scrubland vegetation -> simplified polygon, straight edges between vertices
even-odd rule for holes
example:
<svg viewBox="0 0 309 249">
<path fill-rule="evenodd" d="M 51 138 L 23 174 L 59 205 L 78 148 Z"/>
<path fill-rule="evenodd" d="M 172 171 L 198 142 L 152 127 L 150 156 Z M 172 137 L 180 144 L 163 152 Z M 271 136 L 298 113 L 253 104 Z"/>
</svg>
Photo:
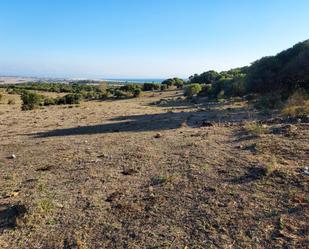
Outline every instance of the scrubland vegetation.
<svg viewBox="0 0 309 249">
<path fill-rule="evenodd" d="M 91 100 L 103 100 L 109 98 L 113 98 L 120 99 L 134 97 L 139 97 L 143 91 L 164 91 L 170 89 L 180 89 L 184 88 L 184 95 L 190 98 L 195 96 L 202 97 L 206 97 L 210 100 L 216 100 L 225 99 L 233 97 L 246 97 L 256 101 L 256 107 L 262 109 L 267 109 L 284 108 L 283 112 L 295 116 L 301 115 L 307 112 L 308 107 L 305 101 L 308 97 L 309 85 L 308 73 L 309 41 L 307 40 L 274 56 L 265 57 L 253 63 L 252 66 L 233 69 L 228 71 L 218 72 L 212 70 L 203 73 L 190 76 L 188 82 L 178 78 L 173 78 L 165 80 L 160 84 L 151 83 L 137 84 L 126 84 L 122 86 L 114 86 L 102 83 L 98 85 L 83 84 L 83 82 L 69 84 L 59 83 L 30 83 L 14 85 L 1 85 L 2 88 L 6 87 L 8 93 L 15 94 L 13 93 L 21 94 L 26 101 L 23 108 L 25 110 L 32 109 L 39 106 L 46 105 L 73 104 L 78 104 L 82 99 Z M 64 93 L 70 93 L 63 97 L 52 99 L 36 94 L 34 91 Z M 292 104 L 291 98 L 295 98 L 297 93 L 298 105 L 302 100 L 302 105 L 288 107 Z M 31 91 L 32 93 L 27 94 L 27 91 Z M 31 98 L 27 98 L 28 94 Z M 29 103 L 32 101 L 36 103 Z"/>
</svg>

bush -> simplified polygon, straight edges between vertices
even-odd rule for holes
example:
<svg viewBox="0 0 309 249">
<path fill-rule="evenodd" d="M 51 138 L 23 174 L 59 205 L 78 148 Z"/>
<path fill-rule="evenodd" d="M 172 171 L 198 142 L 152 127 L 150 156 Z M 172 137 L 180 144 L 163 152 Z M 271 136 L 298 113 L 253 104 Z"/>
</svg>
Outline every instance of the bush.
<svg viewBox="0 0 309 249">
<path fill-rule="evenodd" d="M 224 88 L 225 96 L 232 97 L 238 96 L 243 96 L 246 92 L 246 86 L 245 77 L 243 76 L 239 76 L 234 78 L 230 81 L 225 84 L 224 83 Z"/>
<path fill-rule="evenodd" d="M 160 89 L 160 85 L 155 83 L 144 83 L 143 86 L 143 91 L 149 91 L 158 90 Z"/>
<path fill-rule="evenodd" d="M 49 98 L 45 98 L 43 102 L 43 104 L 44 106 L 55 105 L 56 103 L 55 99 Z"/>
<path fill-rule="evenodd" d="M 205 96 L 203 97 L 211 95 L 212 91 L 212 85 L 210 84 L 206 84 L 202 86 L 202 90 L 200 91 L 198 95 L 201 96 Z"/>
<path fill-rule="evenodd" d="M 258 109 L 273 109 L 282 107 L 283 101 L 282 103 L 282 98 L 280 93 L 269 93 L 271 94 L 267 94 L 259 98 L 255 104 L 255 107 Z"/>
<path fill-rule="evenodd" d="M 140 96 L 142 90 L 140 89 L 142 89 L 142 85 L 134 84 L 126 84 L 128 85 L 121 86 L 119 89 L 120 91 L 129 93 L 130 96 L 130 93 L 133 97 L 137 97 Z M 128 96 L 128 94 L 125 95 Z"/>
<path fill-rule="evenodd" d="M 134 89 L 133 93 L 133 97 L 139 97 L 141 93 L 142 92 L 140 88 L 135 88 L 137 89 Z"/>
<path fill-rule="evenodd" d="M 245 124 L 244 128 L 247 132 L 252 134 L 255 135 L 259 135 L 264 134 L 269 132 L 268 128 L 260 123 L 253 122 L 249 122 Z"/>
<path fill-rule="evenodd" d="M 29 92 L 25 91 L 26 92 L 23 92 L 21 96 L 22 104 L 22 110 L 31 110 L 37 108 L 41 103 L 44 97 L 38 94 L 33 92 Z"/>
<path fill-rule="evenodd" d="M 213 70 L 202 73 L 202 74 L 198 75 L 200 74 L 196 74 L 194 75 L 189 77 L 190 82 L 193 83 L 202 83 L 211 84 L 218 80 L 220 78 L 220 74 L 217 72 Z"/>
<path fill-rule="evenodd" d="M 117 88 L 114 92 L 114 96 L 117 98 L 122 98 L 127 97 L 127 93 L 118 89 Z"/>
<path fill-rule="evenodd" d="M 309 114 L 309 94 L 304 90 L 299 90 L 295 92 L 288 98 L 288 99 L 283 109 L 282 108 L 282 113 L 284 116 L 296 118 L 308 118 Z"/>
<path fill-rule="evenodd" d="M 141 85 L 135 84 L 128 84 L 121 86 L 119 89 L 122 91 L 128 92 L 132 92 L 136 89 L 141 89 L 142 87 Z"/>
<path fill-rule="evenodd" d="M 62 97 L 57 99 L 56 102 L 58 104 L 79 104 L 82 98 L 82 95 L 80 94 L 74 93 L 76 94 L 68 94 Z"/>
<path fill-rule="evenodd" d="M 165 80 L 160 84 L 163 84 L 167 86 L 167 88 L 171 87 L 172 86 L 176 86 L 178 88 L 183 88 L 183 87 L 185 83 L 185 81 L 179 78 L 175 78 L 177 77 L 173 78 L 170 78 Z"/>
<path fill-rule="evenodd" d="M 167 84 L 161 84 L 160 89 L 162 91 L 168 90 L 166 89 L 168 88 Z"/>
<path fill-rule="evenodd" d="M 198 94 L 202 89 L 201 85 L 199 84 L 189 84 L 191 85 L 187 85 L 185 88 L 184 95 L 188 97 L 193 97 L 193 96 Z"/>
<path fill-rule="evenodd" d="M 264 57 L 252 64 L 249 68 L 247 78 L 248 89 L 250 92 L 261 93 L 263 94 L 272 91 L 277 91 L 291 93 L 298 88 L 304 88 L 309 90 L 309 40 L 307 40 L 293 46 L 293 47 L 281 52 L 275 56 Z"/>
</svg>

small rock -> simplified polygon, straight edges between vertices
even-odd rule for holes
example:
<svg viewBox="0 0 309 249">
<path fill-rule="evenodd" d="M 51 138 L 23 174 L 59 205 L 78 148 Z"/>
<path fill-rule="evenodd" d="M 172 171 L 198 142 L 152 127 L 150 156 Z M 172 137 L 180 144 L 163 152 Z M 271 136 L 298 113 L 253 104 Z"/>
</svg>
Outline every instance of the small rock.
<svg viewBox="0 0 309 249">
<path fill-rule="evenodd" d="M 56 202 L 58 203 L 55 203 L 55 206 L 58 208 L 64 208 L 64 205 L 60 203 Z"/>
<path fill-rule="evenodd" d="M 123 175 L 132 175 L 138 173 L 138 170 L 131 168 L 127 168 L 129 169 L 124 169 L 122 172 Z"/>
<path fill-rule="evenodd" d="M 12 159 L 16 159 L 16 155 L 14 154 L 12 154 L 10 158 Z"/>
<path fill-rule="evenodd" d="M 309 175 L 309 170 L 307 166 L 306 165 L 303 169 L 303 173 L 306 175 Z"/>
<path fill-rule="evenodd" d="M 16 190 L 10 193 L 5 195 L 4 198 L 16 197 L 19 193 L 19 190 Z"/>
<path fill-rule="evenodd" d="M 162 136 L 162 134 L 160 133 L 158 133 L 153 137 L 157 138 L 161 138 Z"/>
<path fill-rule="evenodd" d="M 119 200 L 123 195 L 123 194 L 117 191 L 112 193 L 106 198 L 105 202 L 106 201 L 107 202 L 113 202 Z"/>
</svg>

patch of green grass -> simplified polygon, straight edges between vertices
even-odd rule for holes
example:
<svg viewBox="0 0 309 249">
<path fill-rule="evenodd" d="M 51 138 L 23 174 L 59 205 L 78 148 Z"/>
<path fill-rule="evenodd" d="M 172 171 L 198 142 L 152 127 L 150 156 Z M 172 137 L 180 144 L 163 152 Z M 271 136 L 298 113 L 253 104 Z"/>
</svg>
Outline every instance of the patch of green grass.
<svg viewBox="0 0 309 249">
<path fill-rule="evenodd" d="M 49 213 L 53 211 L 55 207 L 52 201 L 53 200 L 47 199 L 42 199 L 37 202 L 37 206 L 40 211 L 44 213 Z"/>
<path fill-rule="evenodd" d="M 210 169 L 209 164 L 205 163 L 201 168 L 204 169 L 202 170 L 206 172 L 209 171 L 209 167 Z"/>
<path fill-rule="evenodd" d="M 46 222 L 47 225 L 55 225 L 59 222 L 57 220 L 53 219 L 48 219 Z"/>
<path fill-rule="evenodd" d="M 285 223 L 282 217 L 280 217 L 279 222 L 279 226 L 280 230 L 283 230 L 285 227 Z"/>
<path fill-rule="evenodd" d="M 278 168 L 278 165 L 277 160 L 275 156 L 272 156 L 270 162 L 268 164 L 267 163 L 265 168 L 266 172 L 266 176 L 270 175 L 273 172 Z"/>
<path fill-rule="evenodd" d="M 254 135 L 258 135 L 265 134 L 269 132 L 268 128 L 264 125 L 260 123 L 252 122 L 248 123 L 246 123 L 244 127 L 245 131 Z"/>
</svg>

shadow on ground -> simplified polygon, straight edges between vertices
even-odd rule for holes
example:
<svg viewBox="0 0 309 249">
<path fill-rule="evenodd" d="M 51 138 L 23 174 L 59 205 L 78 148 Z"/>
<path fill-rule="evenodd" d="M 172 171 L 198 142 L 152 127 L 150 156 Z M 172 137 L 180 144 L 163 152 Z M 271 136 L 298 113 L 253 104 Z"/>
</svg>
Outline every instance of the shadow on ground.
<svg viewBox="0 0 309 249">
<path fill-rule="evenodd" d="M 216 103 L 207 107 L 209 108 L 199 109 L 195 111 L 168 112 L 152 114 L 121 116 L 110 119 L 110 123 L 75 127 L 41 132 L 34 134 L 27 134 L 32 136 L 39 137 L 69 136 L 76 135 L 86 135 L 119 132 L 134 132 L 155 131 L 159 131 L 171 129 L 177 129 L 183 126 L 191 127 L 194 128 L 204 126 L 203 123 L 208 122 L 216 123 L 233 122 L 237 123 L 249 118 L 246 112 L 243 108 L 218 109 L 218 106 L 222 106 L 225 105 Z"/>
<path fill-rule="evenodd" d="M 8 229 L 16 227 L 16 220 L 17 218 L 22 216 L 26 211 L 26 209 L 24 205 L 12 205 L 14 206 L 8 205 L 0 205 L 0 231 L 6 229 Z"/>
<path fill-rule="evenodd" d="M 68 128 L 36 133 L 37 134 L 29 134 L 38 137 L 68 136 L 75 135 L 86 135 L 107 133 L 118 132 L 133 132 L 154 131 L 161 130 L 176 129 L 180 127 L 184 123 L 189 123 L 190 126 L 194 126 L 194 122 L 190 122 L 190 118 L 192 115 L 192 113 L 185 112 L 175 113 L 170 112 L 166 113 L 152 114 L 142 115 L 122 116 L 111 119 L 111 123 Z"/>
<path fill-rule="evenodd" d="M 265 168 L 261 167 L 254 166 L 247 169 L 247 171 L 244 175 L 235 177 L 235 178 L 229 180 L 228 182 L 235 184 L 242 184 L 247 183 L 261 179 L 267 175 L 267 171 Z"/>
</svg>

